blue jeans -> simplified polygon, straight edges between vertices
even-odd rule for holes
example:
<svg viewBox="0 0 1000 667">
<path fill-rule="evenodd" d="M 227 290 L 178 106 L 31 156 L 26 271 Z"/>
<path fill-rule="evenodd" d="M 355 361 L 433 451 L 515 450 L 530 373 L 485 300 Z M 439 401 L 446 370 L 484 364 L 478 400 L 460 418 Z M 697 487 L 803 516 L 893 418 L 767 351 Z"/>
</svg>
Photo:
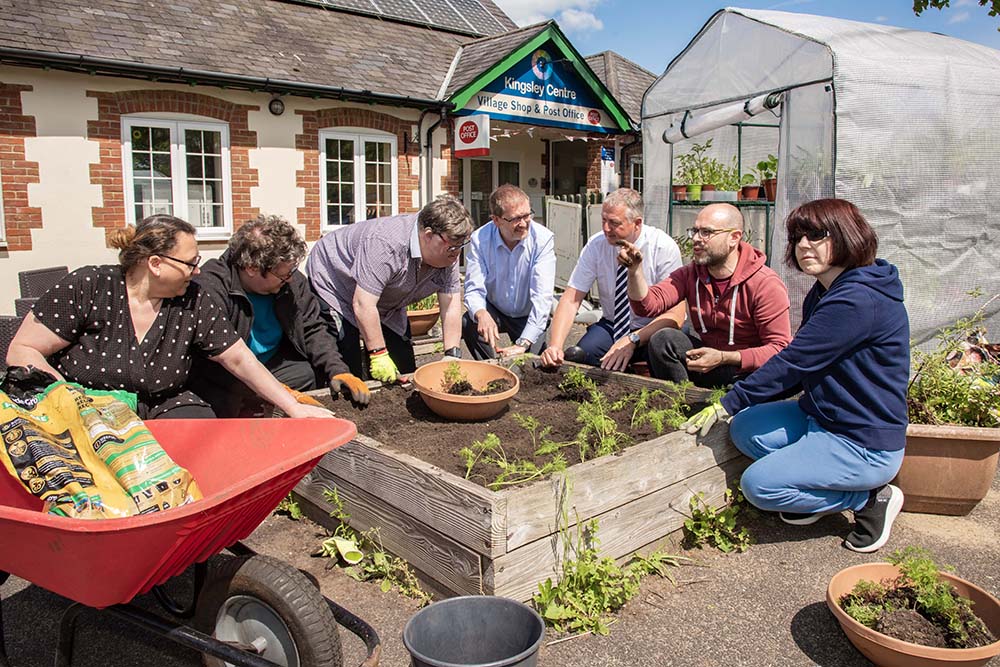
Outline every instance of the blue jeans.
<svg viewBox="0 0 1000 667">
<path fill-rule="evenodd" d="M 576 345 L 585 351 L 586 357 L 581 363 L 593 366 L 600 366 L 602 356 L 606 354 L 615 341 L 613 333 L 613 321 L 603 318 L 588 327 L 586 331 Z M 629 363 L 647 361 L 647 348 L 644 344 L 635 350 Z"/>
<path fill-rule="evenodd" d="M 888 451 L 865 448 L 844 437 L 825 430 L 814 419 L 803 412 L 795 401 L 783 401 L 753 406 L 742 411 L 733 418 L 729 433 L 737 448 L 755 461 L 744 472 L 741 481 L 742 491 L 749 502 L 762 510 L 807 514 L 840 512 L 844 510 L 860 510 L 869 499 L 869 491 L 885 485 L 896 475 L 903 460 L 904 450 Z"/>
</svg>

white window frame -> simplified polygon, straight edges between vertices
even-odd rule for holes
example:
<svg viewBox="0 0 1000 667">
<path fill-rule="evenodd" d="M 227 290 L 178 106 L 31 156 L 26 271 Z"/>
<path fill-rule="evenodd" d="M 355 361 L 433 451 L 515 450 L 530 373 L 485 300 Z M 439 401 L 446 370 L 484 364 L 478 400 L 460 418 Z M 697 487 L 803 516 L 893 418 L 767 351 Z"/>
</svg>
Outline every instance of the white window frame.
<svg viewBox="0 0 1000 667">
<path fill-rule="evenodd" d="M 645 178 L 643 157 L 640 155 L 638 156 L 631 156 L 629 159 L 629 187 L 642 193 L 642 188 L 635 188 L 635 182 L 636 178 L 635 173 L 635 166 L 639 164 L 642 173 L 639 177 L 643 184 L 644 189 Z"/>
<path fill-rule="evenodd" d="M 348 223 L 328 224 L 327 203 L 327 172 L 326 139 L 345 140 L 355 141 L 354 164 L 354 201 L 355 211 L 365 211 L 366 205 L 364 140 L 390 144 L 391 194 L 391 215 L 398 215 L 399 192 L 397 138 L 395 134 L 371 130 L 351 128 L 321 129 L 319 133 L 320 202 L 321 230 L 328 231 L 342 227 Z M 356 222 L 365 219 L 360 217 Z"/>
<path fill-rule="evenodd" d="M 122 118 L 122 147 L 126 216 L 126 223 L 134 225 L 137 221 L 135 215 L 134 180 L 132 166 L 132 126 L 167 128 L 170 132 L 173 215 L 184 220 L 188 218 L 186 145 L 181 140 L 185 129 L 220 132 L 222 159 L 223 227 L 201 227 L 192 222 L 196 226 L 198 239 L 224 239 L 232 235 L 233 225 L 229 124 L 223 122 L 177 119 L 153 116 L 127 116 Z"/>
</svg>

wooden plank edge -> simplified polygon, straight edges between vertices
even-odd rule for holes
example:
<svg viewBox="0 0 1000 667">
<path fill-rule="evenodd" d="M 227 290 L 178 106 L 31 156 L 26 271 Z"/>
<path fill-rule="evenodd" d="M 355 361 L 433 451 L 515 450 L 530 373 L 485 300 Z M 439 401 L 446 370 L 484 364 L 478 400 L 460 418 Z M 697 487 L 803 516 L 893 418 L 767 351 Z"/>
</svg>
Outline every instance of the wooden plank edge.
<svg viewBox="0 0 1000 667">
<path fill-rule="evenodd" d="M 482 594 L 481 556 L 446 536 L 392 507 L 381 502 L 379 498 L 344 481 L 328 477 L 325 471 L 315 469 L 295 487 L 295 491 L 303 500 L 305 506 L 314 506 L 315 510 L 309 513 L 319 523 L 330 530 L 336 529 L 338 521 L 329 516 L 329 505 L 323 496 L 323 491 L 336 488 L 350 518 L 350 526 L 360 532 L 377 526 L 383 547 L 449 590 L 464 594 Z"/>
</svg>

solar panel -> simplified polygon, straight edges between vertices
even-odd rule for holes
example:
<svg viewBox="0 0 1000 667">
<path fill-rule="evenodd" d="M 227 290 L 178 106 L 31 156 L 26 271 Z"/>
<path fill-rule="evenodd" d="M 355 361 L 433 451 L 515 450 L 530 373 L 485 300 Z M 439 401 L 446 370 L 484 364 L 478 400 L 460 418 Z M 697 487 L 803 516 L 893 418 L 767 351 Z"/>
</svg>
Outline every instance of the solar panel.
<svg viewBox="0 0 1000 667">
<path fill-rule="evenodd" d="M 412 0 L 424 13 L 428 18 L 432 25 L 443 26 L 464 31 L 470 31 L 482 34 L 482 30 L 477 30 L 474 25 L 465 20 L 465 18 L 447 3 L 447 0 Z"/>
<path fill-rule="evenodd" d="M 479 36 L 485 36 L 506 32 L 506 28 L 477 0 L 283 0 L 304 4 L 309 4 L 344 10 L 392 20 L 398 20 L 419 25 Z"/>
<path fill-rule="evenodd" d="M 447 0 L 457 11 L 463 17 L 480 31 L 484 34 L 494 34 L 507 31 L 494 16 L 488 11 L 483 6 L 478 0 Z"/>
<path fill-rule="evenodd" d="M 389 17 L 402 19 L 408 21 L 419 23 L 429 23 L 429 19 L 409 0 L 372 0 L 375 5 L 379 8 L 384 16 Z"/>
<path fill-rule="evenodd" d="M 339 7 L 351 9 L 377 15 L 378 11 L 373 5 L 370 0 L 322 0 L 323 3 L 334 7 Z"/>
</svg>

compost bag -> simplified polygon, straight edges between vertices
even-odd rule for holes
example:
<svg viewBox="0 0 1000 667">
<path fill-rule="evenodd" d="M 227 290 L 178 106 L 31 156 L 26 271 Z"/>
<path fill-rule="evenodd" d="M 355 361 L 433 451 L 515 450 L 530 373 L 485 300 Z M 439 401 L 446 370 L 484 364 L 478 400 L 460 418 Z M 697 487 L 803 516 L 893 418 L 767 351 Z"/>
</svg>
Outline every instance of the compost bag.
<svg viewBox="0 0 1000 667">
<path fill-rule="evenodd" d="M 130 393 L 89 390 L 75 384 L 55 380 L 51 375 L 33 368 L 13 367 L 0 384 L 0 458 L 8 472 L 17 478 L 27 491 L 44 502 L 44 511 L 59 515 L 89 519 L 116 518 L 156 512 L 198 500 L 203 496 L 189 472 L 173 462 L 135 413 L 136 397 Z"/>
</svg>

